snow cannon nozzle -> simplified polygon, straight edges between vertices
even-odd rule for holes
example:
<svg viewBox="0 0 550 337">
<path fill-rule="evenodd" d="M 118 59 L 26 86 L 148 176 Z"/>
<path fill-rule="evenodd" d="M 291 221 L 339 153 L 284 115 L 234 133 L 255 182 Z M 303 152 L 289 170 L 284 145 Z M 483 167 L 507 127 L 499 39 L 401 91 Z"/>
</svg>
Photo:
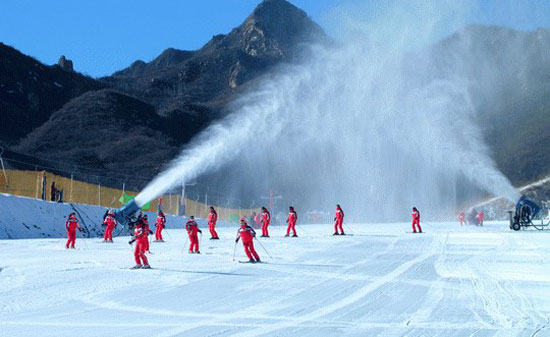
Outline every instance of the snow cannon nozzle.
<svg viewBox="0 0 550 337">
<path fill-rule="evenodd" d="M 523 194 L 516 204 L 515 209 L 516 207 L 516 214 L 518 215 L 522 215 L 522 213 L 529 213 L 529 215 L 532 219 L 534 217 L 541 211 L 542 207 L 537 204 L 526 196 L 524 195 Z"/>
<path fill-rule="evenodd" d="M 125 224 L 132 221 L 133 216 L 140 208 L 137 204 L 135 200 L 131 200 L 131 201 L 115 211 L 115 217 L 117 221 L 121 224 Z"/>
<path fill-rule="evenodd" d="M 515 205 L 515 212 L 509 212 L 510 216 L 510 228 L 514 230 L 519 230 L 523 227 L 532 225 L 532 219 L 541 211 L 542 207 L 537 204 L 533 201 L 524 195 L 522 195 Z"/>
</svg>

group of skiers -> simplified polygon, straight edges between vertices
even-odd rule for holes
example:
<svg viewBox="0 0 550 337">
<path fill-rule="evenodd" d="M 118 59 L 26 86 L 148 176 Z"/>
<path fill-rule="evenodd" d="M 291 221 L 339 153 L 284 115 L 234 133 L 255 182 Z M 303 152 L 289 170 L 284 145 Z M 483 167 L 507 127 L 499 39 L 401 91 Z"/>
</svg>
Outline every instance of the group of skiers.
<svg viewBox="0 0 550 337">
<path fill-rule="evenodd" d="M 132 268 L 137 269 L 142 268 L 146 269 L 150 268 L 146 255 L 149 251 L 149 235 L 154 233 L 149 229 L 148 216 L 140 211 L 136 220 L 132 223 L 134 232 L 130 244 L 135 242 L 134 255 L 136 265 Z M 246 218 L 242 216 L 235 241 L 235 245 L 241 240 L 246 255 L 251 263 L 261 262 L 260 258 L 254 247 L 255 230 L 247 224 Z M 184 227 L 187 231 L 189 242 L 189 254 L 200 254 L 199 245 L 200 241 L 198 235 L 202 232 L 193 216 L 190 216 Z M 75 213 L 71 213 L 65 224 L 68 238 L 65 248 L 74 248 L 76 237 L 76 229 L 82 231 L 78 224 Z M 105 214 L 103 223 L 105 227 L 104 242 L 113 243 L 112 233 L 117 224 L 113 211 L 109 210 Z M 289 215 L 286 220 L 287 226 L 285 237 L 289 237 L 292 231 L 292 237 L 298 237 L 296 229 L 298 216 L 293 206 L 289 206 Z M 208 225 L 211 240 L 220 240 L 219 236 L 215 229 L 218 218 L 218 215 L 214 207 L 210 207 L 208 218 Z M 338 203 L 336 210 L 333 235 L 346 235 L 343 228 L 344 212 Z M 266 207 L 262 207 L 261 227 L 262 233 L 261 237 L 269 238 L 269 227 L 271 220 L 271 215 Z M 156 221 L 155 242 L 163 242 L 162 232 L 166 223 L 166 216 L 159 210 Z M 414 233 L 423 232 L 420 223 L 420 213 L 417 208 L 413 206 L 412 215 L 412 227 Z"/>
<path fill-rule="evenodd" d="M 474 208 L 470 213 L 467 219 L 464 211 L 463 211 L 458 214 L 458 219 L 461 226 L 465 224 L 470 224 L 478 226 L 483 226 L 484 218 L 484 213 L 482 210 L 478 211 Z"/>
</svg>

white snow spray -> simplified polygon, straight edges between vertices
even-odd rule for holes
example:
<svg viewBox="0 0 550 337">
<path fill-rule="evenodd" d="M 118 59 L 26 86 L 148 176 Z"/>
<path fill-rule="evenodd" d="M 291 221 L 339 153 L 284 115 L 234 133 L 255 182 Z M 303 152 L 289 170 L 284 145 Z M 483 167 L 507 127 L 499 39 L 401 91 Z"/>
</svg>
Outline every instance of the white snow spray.
<svg viewBox="0 0 550 337">
<path fill-rule="evenodd" d="M 148 202 L 174 186 L 194 179 L 205 173 L 224 172 L 217 180 L 224 179 L 227 190 L 274 190 L 301 210 L 331 210 L 339 202 L 355 220 L 396 220 L 408 215 L 411 207 L 416 206 L 433 215 L 448 215 L 456 206 L 457 191 L 464 184 L 483 190 L 494 196 L 503 196 L 514 202 L 520 197 L 505 176 L 500 173 L 490 156 L 475 120 L 477 112 L 471 97 L 473 79 L 463 76 L 464 58 L 448 59 L 449 66 L 434 66 L 442 63 L 432 45 L 441 38 L 441 24 L 450 32 L 463 26 L 470 8 L 457 1 L 401 2 L 394 6 L 387 5 L 382 12 L 363 21 L 356 7 L 344 7 L 337 10 L 336 23 L 339 27 L 336 46 L 314 45 L 306 52 L 302 62 L 280 67 L 251 91 L 232 104 L 233 114 L 206 129 L 172 162 L 168 169 L 156 177 L 136 198 L 138 205 Z"/>
</svg>

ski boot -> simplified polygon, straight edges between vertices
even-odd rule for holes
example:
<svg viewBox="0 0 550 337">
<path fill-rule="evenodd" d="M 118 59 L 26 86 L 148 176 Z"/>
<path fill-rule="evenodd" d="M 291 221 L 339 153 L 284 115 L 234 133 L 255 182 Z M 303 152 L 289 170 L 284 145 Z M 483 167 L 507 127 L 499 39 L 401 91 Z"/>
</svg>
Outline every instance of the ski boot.
<svg viewBox="0 0 550 337">
<path fill-rule="evenodd" d="M 295 235 L 292 235 L 292 237 L 298 237 L 297 234 L 293 234 Z"/>
<path fill-rule="evenodd" d="M 141 269 L 143 266 L 139 264 L 136 265 L 131 268 L 132 269 Z"/>
<path fill-rule="evenodd" d="M 335 236 L 340 234 L 338 232 L 334 232 L 332 235 Z"/>
<path fill-rule="evenodd" d="M 249 259 L 249 263 L 255 263 L 257 262 L 253 259 Z"/>
<path fill-rule="evenodd" d="M 143 265 L 142 268 L 143 269 L 151 269 L 150 265 L 146 264 L 147 265 Z"/>
</svg>

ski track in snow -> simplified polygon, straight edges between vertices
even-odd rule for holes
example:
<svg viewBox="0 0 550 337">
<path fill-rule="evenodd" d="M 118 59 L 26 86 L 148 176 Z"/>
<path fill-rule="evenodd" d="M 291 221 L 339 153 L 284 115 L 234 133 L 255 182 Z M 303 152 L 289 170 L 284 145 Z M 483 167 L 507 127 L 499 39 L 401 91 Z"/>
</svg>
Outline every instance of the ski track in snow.
<svg viewBox="0 0 550 337">
<path fill-rule="evenodd" d="M 489 223 L 484 227 L 460 227 L 455 224 L 433 224 L 424 235 L 406 234 L 409 224 L 351 225 L 357 235 L 345 237 L 331 237 L 331 225 L 305 226 L 304 235 L 299 238 L 282 238 L 283 227 L 271 227 L 272 238 L 260 241 L 274 258 L 269 258 L 259 243 L 254 246 L 266 263 L 253 265 L 232 261 L 234 240 L 209 241 L 206 234 L 201 241 L 201 255 L 188 255 L 183 245 L 186 240 L 183 230 L 166 230 L 165 243 L 151 243 L 152 254 L 148 256 L 153 270 L 128 270 L 133 264 L 133 250 L 124 237 L 115 238 L 115 244 L 101 243 L 99 238 L 77 239 L 77 250 L 64 250 L 64 239 L 0 240 L 0 331 L 7 336 L 173 336 L 436 336 L 550 336 L 550 233 L 510 232 L 505 223 Z M 219 228 L 222 238 L 233 238 L 236 228 Z M 236 248 L 235 260 L 245 259 L 240 243 Z"/>
</svg>

